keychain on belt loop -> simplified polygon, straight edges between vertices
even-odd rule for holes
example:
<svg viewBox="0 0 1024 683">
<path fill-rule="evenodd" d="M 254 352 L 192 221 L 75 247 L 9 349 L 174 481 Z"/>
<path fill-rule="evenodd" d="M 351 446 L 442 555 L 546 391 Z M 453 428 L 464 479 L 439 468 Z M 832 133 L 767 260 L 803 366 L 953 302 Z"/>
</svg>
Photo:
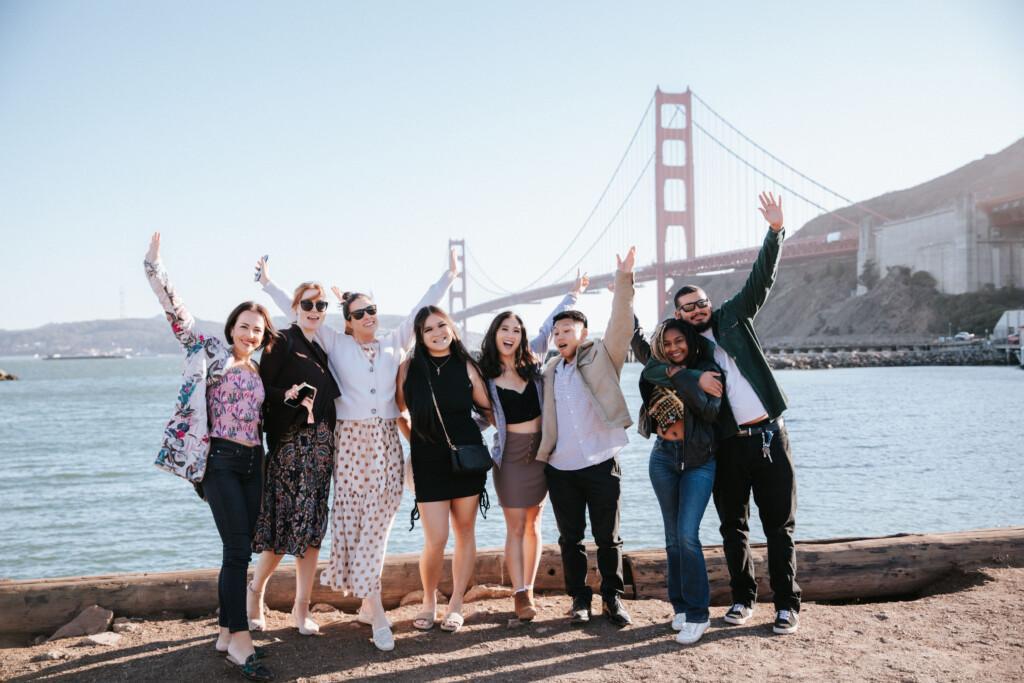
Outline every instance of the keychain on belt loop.
<svg viewBox="0 0 1024 683">
<path fill-rule="evenodd" d="M 771 463 L 773 463 L 770 453 L 770 445 L 774 436 L 774 431 L 770 430 L 766 430 L 762 432 L 762 455 Z"/>
</svg>

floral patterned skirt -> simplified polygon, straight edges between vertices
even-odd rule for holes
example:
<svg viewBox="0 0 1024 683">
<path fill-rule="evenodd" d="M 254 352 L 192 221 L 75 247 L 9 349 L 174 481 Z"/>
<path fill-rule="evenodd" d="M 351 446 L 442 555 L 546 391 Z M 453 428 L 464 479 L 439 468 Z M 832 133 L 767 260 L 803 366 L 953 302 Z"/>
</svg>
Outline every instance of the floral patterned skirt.
<svg viewBox="0 0 1024 683">
<path fill-rule="evenodd" d="M 396 420 L 375 418 L 367 420 L 339 420 L 336 427 L 337 460 L 334 477 L 335 488 L 332 512 L 332 546 L 328 565 L 321 575 L 321 584 L 362 599 L 379 593 L 381 574 L 390 531 L 401 502 L 403 492 L 404 460 Z"/>
<path fill-rule="evenodd" d="M 276 449 L 270 453 L 263 490 L 261 510 L 257 519 L 252 546 L 254 552 L 271 551 L 301 557 L 309 547 L 320 548 L 327 526 L 327 516 L 331 477 L 334 463 L 334 443 L 331 425 L 325 422 L 289 429 L 282 437 Z"/>
</svg>

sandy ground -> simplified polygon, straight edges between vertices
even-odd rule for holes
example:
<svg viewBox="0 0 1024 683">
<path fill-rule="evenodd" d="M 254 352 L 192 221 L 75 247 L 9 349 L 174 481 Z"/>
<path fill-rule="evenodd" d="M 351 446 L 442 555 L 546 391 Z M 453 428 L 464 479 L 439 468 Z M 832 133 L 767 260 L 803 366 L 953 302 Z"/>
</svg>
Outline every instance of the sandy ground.
<svg viewBox="0 0 1024 683">
<path fill-rule="evenodd" d="M 565 596 L 538 596 L 542 612 L 530 625 L 509 624 L 511 600 L 487 600 L 468 605 L 466 626 L 457 634 L 415 631 L 410 625 L 416 606 L 392 610 L 397 644 L 393 653 L 378 652 L 369 641 L 369 628 L 358 624 L 350 614 L 321 614 L 322 634 L 304 638 L 289 626 L 287 615 L 271 611 L 261 642 L 273 651 L 267 662 L 281 680 L 426 680 L 525 681 L 548 679 L 600 681 L 754 679 L 928 681 L 1024 681 L 1024 568 L 981 569 L 948 580 L 917 600 L 863 604 L 804 604 L 800 632 L 789 636 L 772 635 L 770 605 L 759 605 L 751 622 L 739 627 L 723 623 L 724 608 L 712 608 L 712 626 L 697 646 L 677 646 L 668 627 L 669 605 L 657 600 L 628 601 L 635 624 L 619 631 L 598 616 L 587 627 L 570 627 L 563 615 L 569 604 Z M 145 680 L 244 680 L 213 648 L 214 618 L 188 620 L 170 617 L 142 622 L 115 646 L 80 645 L 77 638 L 33 646 L 0 648 L 0 680 L 140 681 Z M 31 662 L 48 652 L 64 659 Z"/>
</svg>

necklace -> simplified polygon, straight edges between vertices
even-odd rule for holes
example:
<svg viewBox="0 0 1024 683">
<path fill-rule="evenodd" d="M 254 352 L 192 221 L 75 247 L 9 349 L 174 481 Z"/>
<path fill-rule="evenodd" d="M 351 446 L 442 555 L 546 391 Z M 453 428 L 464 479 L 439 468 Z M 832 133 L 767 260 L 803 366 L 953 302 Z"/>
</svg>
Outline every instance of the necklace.
<svg viewBox="0 0 1024 683">
<path fill-rule="evenodd" d="M 453 356 L 448 355 L 443 362 L 438 365 L 434 362 L 433 358 L 430 358 L 430 362 L 435 368 L 437 375 L 440 376 L 441 368 L 443 368 L 451 358 Z"/>
</svg>

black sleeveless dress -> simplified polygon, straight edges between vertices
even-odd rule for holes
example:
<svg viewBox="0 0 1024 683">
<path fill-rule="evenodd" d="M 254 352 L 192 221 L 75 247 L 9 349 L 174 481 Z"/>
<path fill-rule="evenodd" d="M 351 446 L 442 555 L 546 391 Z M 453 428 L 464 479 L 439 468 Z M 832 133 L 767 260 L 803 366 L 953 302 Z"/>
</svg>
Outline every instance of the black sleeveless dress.
<svg viewBox="0 0 1024 683">
<path fill-rule="evenodd" d="M 486 473 L 465 475 L 452 473 L 449 449 L 446 442 L 432 443 L 413 430 L 410 449 L 416 497 L 417 502 L 432 502 L 449 500 L 483 494 L 486 483 Z M 433 357 L 428 358 L 430 381 L 449 437 L 454 445 L 484 444 L 481 433 L 471 414 L 473 408 L 472 387 L 465 363 L 447 355 L 444 359 Z M 416 402 L 433 410 L 426 378 L 416 381 L 415 390 L 426 392 L 426 400 Z"/>
</svg>

